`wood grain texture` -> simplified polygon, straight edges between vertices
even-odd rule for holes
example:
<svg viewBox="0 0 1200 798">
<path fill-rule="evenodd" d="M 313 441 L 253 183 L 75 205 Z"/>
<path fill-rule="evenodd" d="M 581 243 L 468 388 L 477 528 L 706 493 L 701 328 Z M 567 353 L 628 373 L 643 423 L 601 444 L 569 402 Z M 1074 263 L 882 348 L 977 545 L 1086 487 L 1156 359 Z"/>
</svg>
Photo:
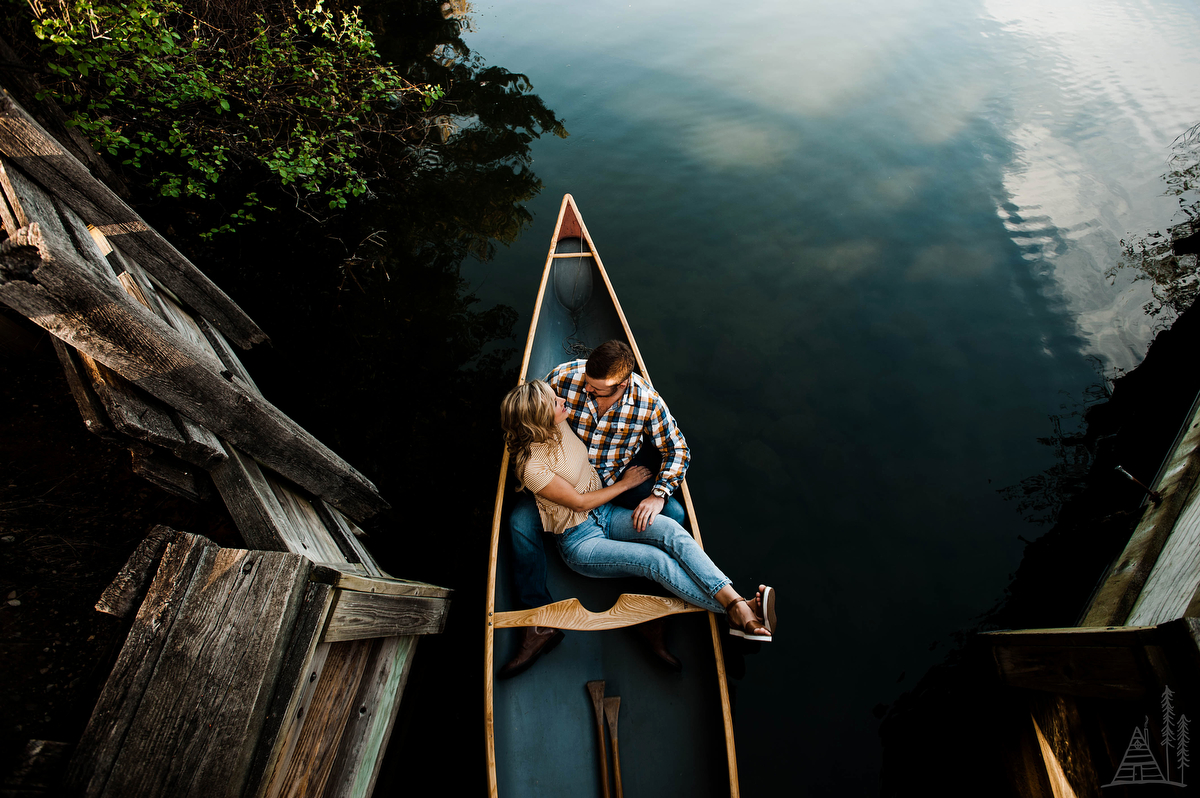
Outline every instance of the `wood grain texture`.
<svg viewBox="0 0 1200 798">
<path fill-rule="evenodd" d="M 591 612 L 585 609 L 577 599 L 571 598 L 537 608 L 495 613 L 493 621 L 496 628 L 539 626 L 578 631 L 598 631 L 625 627 L 676 614 L 706 611 L 701 608 L 690 605 L 678 598 L 636 594 L 621 594 L 612 608 L 603 612 Z"/>
<path fill-rule="evenodd" d="M 280 762 L 291 756 L 297 737 L 292 731 L 299 728 L 329 651 L 329 645 L 318 642 L 333 600 L 333 588 L 328 585 L 310 582 L 295 622 L 280 668 L 277 688 L 269 706 L 251 763 L 244 795 L 255 796 L 266 790 L 268 775 L 274 772 Z"/>
<path fill-rule="evenodd" d="M 78 359 L 93 391 L 99 399 L 115 429 L 126 436 L 173 451 L 185 445 L 187 441 L 172 418 L 166 406 L 139 390 L 113 370 L 83 353 L 78 353 Z"/>
<path fill-rule="evenodd" d="M 1172 526 L 1162 550 L 1144 584 L 1126 622 L 1131 625 L 1152 625 L 1183 617 L 1200 589 L 1200 487 L 1200 483 L 1195 483 Z"/>
<path fill-rule="evenodd" d="M 305 522 L 296 523 L 297 508 L 282 506 L 279 498 L 281 494 L 253 458 L 244 454 L 234 447 L 228 445 L 229 458 L 212 469 L 211 476 L 239 529 L 249 544 L 259 549 L 290 551 L 320 562 L 335 562 L 343 559 L 341 551 L 322 525 L 319 530 L 312 529 Z"/>
<path fill-rule="evenodd" d="M 321 563 L 314 566 L 312 579 L 346 590 L 386 595 L 449 598 L 455 593 L 452 589 L 421 582 L 385 577 L 371 576 L 347 570 L 348 566 L 340 565 L 336 563 Z"/>
<path fill-rule="evenodd" d="M 112 439 L 116 438 L 116 433 L 100 400 L 92 388 L 90 379 L 85 375 L 82 364 L 77 357 L 74 349 L 51 335 L 51 340 L 60 363 L 63 367 L 64 373 L 70 392 L 75 400 L 85 426 L 91 432 L 103 438 Z"/>
<path fill-rule="evenodd" d="M 312 505 L 324 523 L 326 528 L 341 550 L 347 562 L 361 564 L 367 573 L 376 576 L 387 576 L 359 538 L 360 529 L 335 508 L 322 500 L 316 500 Z"/>
<path fill-rule="evenodd" d="M 175 798 L 239 797 L 244 787 L 251 759 L 275 686 L 286 644 L 307 588 L 308 563 L 304 558 L 284 553 L 221 549 L 197 566 L 187 593 L 114 765 L 103 795 L 130 798 L 171 795 Z"/>
<path fill-rule="evenodd" d="M 97 611 L 122 618 L 136 611 L 141 604 L 158 569 L 158 565 L 168 545 L 177 539 L 182 533 L 163 525 L 156 525 L 140 543 L 114 579 L 104 591 L 94 607 Z"/>
<path fill-rule="evenodd" d="M 349 717 L 373 648 L 373 640 L 342 641 L 329 645 L 323 664 L 300 722 L 289 726 L 286 745 L 287 757 L 281 757 L 259 795 L 265 798 L 301 798 L 321 795 L 332 771 L 341 737 Z"/>
<path fill-rule="evenodd" d="M 373 792 L 412 664 L 418 636 L 382 638 L 375 643 L 343 734 L 333 769 L 323 794 L 324 798 L 368 798 Z"/>
<path fill-rule="evenodd" d="M 149 226 L 106 186 L 98 180 L 75 158 L 69 154 L 8 95 L 0 95 L 0 152 L 27 172 L 52 193 L 62 197 L 66 203 L 116 244 L 137 258 L 142 265 L 243 348 L 266 341 L 266 335 L 239 307 L 186 258 Z"/>
<path fill-rule="evenodd" d="M 68 794 L 98 797 L 104 793 L 115 762 L 134 723 L 144 694 L 188 592 L 192 587 L 192 575 L 202 563 L 211 563 L 218 548 L 214 543 L 198 536 L 186 534 L 168 546 L 115 665 L 106 682 L 74 754 L 67 775 Z"/>
<path fill-rule="evenodd" d="M 448 599 L 411 596 L 364 593 L 338 589 L 322 640 L 328 642 L 411 635 L 439 634 L 444 630 L 450 603 Z"/>
<path fill-rule="evenodd" d="M 1124 550 L 1113 566 L 1085 612 L 1083 626 L 1107 626 L 1135 622 L 1131 615 L 1156 566 L 1178 520 L 1187 506 L 1200 476 L 1200 406 L 1187 422 L 1186 431 L 1180 436 L 1154 488 L 1164 499 L 1157 504 L 1148 504 L 1142 518 Z M 1174 613 L 1176 609 L 1182 614 L 1198 588 L 1195 581 L 1188 587 L 1185 583 L 1198 573 L 1199 563 L 1181 540 L 1181 545 L 1174 546 L 1169 557 L 1163 560 L 1144 611 L 1138 615 L 1140 620 L 1168 620 L 1162 616 Z M 1174 594 L 1185 593 L 1181 600 Z M 1198 529 L 1192 528 L 1193 537 Z"/>
<path fill-rule="evenodd" d="M 0 300 L 174 409 L 235 445 L 298 485 L 354 517 L 365 518 L 386 507 L 373 484 L 298 425 L 259 396 L 247 391 L 208 366 L 211 358 L 127 293 L 104 262 L 104 275 L 76 252 L 75 245 L 58 218 L 32 221 L 19 235 L 0 244 Z M 88 234 L 88 245 L 96 246 Z"/>
</svg>

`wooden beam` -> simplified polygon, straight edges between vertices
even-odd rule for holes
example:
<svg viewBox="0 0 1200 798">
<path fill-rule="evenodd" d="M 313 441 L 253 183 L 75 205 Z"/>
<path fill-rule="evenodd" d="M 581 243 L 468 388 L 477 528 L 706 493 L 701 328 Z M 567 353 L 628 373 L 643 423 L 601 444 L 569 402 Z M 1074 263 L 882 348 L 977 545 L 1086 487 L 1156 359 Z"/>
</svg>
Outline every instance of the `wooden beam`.
<svg viewBox="0 0 1200 798">
<path fill-rule="evenodd" d="M 268 776 L 274 773 L 280 762 L 289 760 L 329 651 L 329 644 L 320 644 L 320 636 L 332 604 L 334 589 L 327 584 L 309 583 L 304 601 L 298 614 L 280 670 L 277 688 L 271 702 L 251 765 L 245 795 L 253 796 L 266 789 Z"/>
<path fill-rule="evenodd" d="M 574 598 L 531 609 L 495 613 L 493 618 L 494 628 L 505 628 L 531 626 L 543 626 L 566 630 L 597 631 L 625 627 L 676 614 L 706 611 L 674 597 L 634 594 L 621 594 L 612 608 L 604 612 L 594 613 L 586 610 L 578 600 Z"/>
<path fill-rule="evenodd" d="M 189 586 L 182 598 L 166 642 L 153 665 L 154 673 L 140 696 L 132 696 L 138 707 L 116 754 L 103 794 L 115 798 L 145 798 L 168 795 L 178 798 L 239 797 L 243 793 L 252 757 L 281 668 L 285 649 L 308 586 L 308 560 L 288 553 L 217 549 L 199 561 L 193 573 L 180 575 Z"/>
<path fill-rule="evenodd" d="M 141 700 L 180 612 L 183 600 L 191 588 L 191 576 L 201 562 L 211 562 L 218 545 L 198 536 L 184 535 L 180 541 L 168 546 L 115 665 L 106 682 L 73 756 L 67 774 L 66 784 L 70 795 L 99 796 L 104 793 L 115 762 L 137 715 Z"/>
<path fill-rule="evenodd" d="M 53 346 L 63 368 L 70 392 L 75 400 L 86 428 L 91 432 L 105 439 L 116 439 L 117 437 L 107 414 L 99 398 L 95 393 L 88 378 L 83 374 L 83 367 L 74 350 L 56 337 L 50 336 Z"/>
<path fill-rule="evenodd" d="M 230 513 L 247 543 L 258 549 L 290 551 L 318 562 L 336 562 L 342 559 L 341 550 L 319 520 L 315 525 L 306 522 L 297 506 L 284 507 L 279 498 L 285 495 L 284 489 L 263 472 L 256 461 L 231 446 L 228 450 L 230 458 L 212 469 L 211 476 Z"/>
<path fill-rule="evenodd" d="M 302 487 L 354 517 L 365 518 L 388 506 L 372 483 L 271 404 L 208 367 L 208 356 L 129 295 L 115 278 L 105 278 L 79 256 L 60 220 L 49 217 L 46 226 L 34 222 L 0 245 L 0 299 L 58 337 L 113 370 L 184 415 L 212 431 Z"/>
<path fill-rule="evenodd" d="M 213 497 L 212 484 L 208 473 L 199 467 L 183 461 L 163 451 L 147 445 L 135 443 L 130 448 L 132 459 L 132 469 L 137 475 L 168 492 L 193 502 L 201 503 Z"/>
<path fill-rule="evenodd" d="M 342 735 L 336 759 L 322 798 L 369 798 L 373 792 L 412 664 L 418 636 L 384 638 L 375 642 L 370 659 L 364 670 L 364 676 Z"/>
<path fill-rule="evenodd" d="M 353 709 L 352 702 L 358 691 L 375 641 L 356 640 L 329 644 L 320 673 L 315 681 L 302 718 L 288 727 L 286 744 L 287 756 L 280 759 L 258 792 L 259 798 L 304 798 L 321 795 L 332 771 L 341 736 Z"/>
<path fill-rule="evenodd" d="M 95 606 L 96 611 L 122 618 L 132 614 L 141 604 L 158 569 L 158 565 L 168 545 L 178 539 L 181 533 L 164 525 L 156 525 L 141 542 L 110 584 L 104 591 Z"/>
<path fill-rule="evenodd" d="M 408 635 L 439 634 L 444 628 L 450 604 L 448 599 L 438 598 L 362 593 L 346 590 L 337 590 L 333 606 L 322 638 L 323 642 L 331 642 Z"/>
<path fill-rule="evenodd" d="M 244 348 L 267 340 L 267 336 L 232 300 L 159 234 L 151 228 L 103 183 L 98 180 L 19 106 L 5 91 L 0 97 L 0 151 L 53 194 L 63 197 L 66 203 L 115 243 L 140 261 L 142 266 L 210 321 L 230 339 Z"/>
<path fill-rule="evenodd" d="M 1187 505 L 1200 477 L 1200 407 L 1197 407 L 1171 453 L 1154 488 L 1164 497 L 1160 503 L 1147 505 L 1142 518 L 1121 555 L 1114 564 L 1086 611 L 1082 626 L 1108 626 L 1132 621 L 1131 613 L 1142 598 L 1141 594 L 1164 549 L 1179 517 Z M 1157 596 L 1147 596 L 1147 610 L 1138 614 L 1142 623 L 1168 621 L 1164 615 L 1183 616 L 1196 587 L 1194 567 L 1186 585 L 1180 589 L 1178 581 L 1168 574 L 1155 582 L 1166 592 Z M 1167 571 L 1186 570 L 1186 563 L 1193 560 L 1186 551 L 1174 561 L 1163 562 Z M 1168 605 L 1178 608 L 1178 614 L 1162 611 Z M 1178 598 L 1171 594 L 1181 591 Z"/>
<path fill-rule="evenodd" d="M 980 637 L 991 646 L 999 676 L 1008 686 L 1076 696 L 1123 699 L 1139 698 L 1152 691 L 1157 683 L 1155 660 L 1146 650 L 1160 645 L 1164 638 L 1159 627 L 1110 627 L 1102 629 L 1083 627 L 986 633 Z"/>
<path fill-rule="evenodd" d="M 336 563 L 319 563 L 314 565 L 311 578 L 344 590 L 385 595 L 426 597 L 437 598 L 450 598 L 455 592 L 451 589 L 426 583 L 389 577 L 379 577 L 360 574 L 348 570 Z"/>
</svg>

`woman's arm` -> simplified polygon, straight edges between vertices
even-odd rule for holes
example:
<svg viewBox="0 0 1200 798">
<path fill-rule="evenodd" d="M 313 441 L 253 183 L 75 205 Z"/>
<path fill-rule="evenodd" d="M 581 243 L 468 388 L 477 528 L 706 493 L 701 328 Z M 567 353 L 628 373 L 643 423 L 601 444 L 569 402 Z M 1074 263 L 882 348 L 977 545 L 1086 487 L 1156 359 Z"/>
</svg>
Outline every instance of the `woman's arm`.
<svg viewBox="0 0 1200 798">
<path fill-rule="evenodd" d="M 651 477 L 651 472 L 643 467 L 638 466 L 628 469 L 619 481 L 613 485 L 583 494 L 578 493 L 571 484 L 558 475 L 554 475 L 552 481 L 536 494 L 554 503 L 565 507 L 575 512 L 585 512 L 607 503 L 626 491 L 643 483 Z"/>
</svg>

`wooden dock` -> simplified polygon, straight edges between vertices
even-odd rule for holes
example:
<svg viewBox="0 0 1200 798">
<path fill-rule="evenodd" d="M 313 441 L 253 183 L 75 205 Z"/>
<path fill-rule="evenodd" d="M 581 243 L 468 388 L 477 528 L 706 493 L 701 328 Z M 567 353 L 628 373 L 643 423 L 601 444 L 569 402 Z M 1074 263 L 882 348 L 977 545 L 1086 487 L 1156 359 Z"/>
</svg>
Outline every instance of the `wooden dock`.
<svg viewBox="0 0 1200 798">
<path fill-rule="evenodd" d="M 993 632 L 982 636 L 989 646 L 997 674 L 1016 705 L 1028 715 L 1022 732 L 1013 740 L 1008 763 L 1014 795 L 1055 797 L 1112 795 L 1103 788 L 1155 784 L 1157 775 L 1136 778 L 1133 768 L 1123 766 L 1135 747 L 1139 756 L 1168 757 L 1161 783 L 1179 785 L 1167 776 L 1179 778 L 1175 750 L 1161 744 L 1189 736 L 1187 713 L 1200 718 L 1200 397 L 1193 404 L 1159 472 L 1150 486 L 1162 499 L 1145 501 L 1142 517 L 1123 552 L 1106 571 L 1076 627 Z M 1137 774 L 1153 772 L 1139 763 Z"/>
<path fill-rule="evenodd" d="M 85 796 L 370 796 L 420 636 L 443 631 L 451 590 L 387 575 L 362 543 L 358 524 L 388 506 L 370 481 L 264 398 L 235 352 L 266 341 L 266 335 L 235 303 L 89 170 L 79 140 L 59 141 L 5 90 L 0 105 L 0 300 L 49 332 L 87 429 L 131 449 L 135 472 L 167 490 L 195 501 L 220 497 L 237 526 L 246 549 L 223 548 L 196 534 L 159 527 L 150 533 L 99 601 L 96 609 L 124 619 L 130 632 L 66 770 L 65 794 Z M 66 752 L 66 745 L 39 745 L 34 754 Z"/>
</svg>

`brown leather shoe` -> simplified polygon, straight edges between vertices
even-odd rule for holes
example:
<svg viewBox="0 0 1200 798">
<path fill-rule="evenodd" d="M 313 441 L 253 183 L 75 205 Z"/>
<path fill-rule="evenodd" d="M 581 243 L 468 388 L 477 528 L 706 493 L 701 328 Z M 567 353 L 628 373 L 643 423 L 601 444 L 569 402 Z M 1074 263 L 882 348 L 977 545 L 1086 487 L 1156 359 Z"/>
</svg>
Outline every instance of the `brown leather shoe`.
<svg viewBox="0 0 1200 798">
<path fill-rule="evenodd" d="M 541 627 L 521 627 L 521 635 L 516 656 L 502 667 L 497 674 L 497 678 L 505 679 L 513 677 L 523 672 L 532 666 L 541 655 L 550 651 L 563 639 L 564 633 L 557 629 Z"/>
<path fill-rule="evenodd" d="M 676 672 L 681 672 L 683 667 L 681 661 L 667 649 L 665 641 L 665 634 L 666 618 L 660 618 L 655 620 L 646 622 L 633 627 L 648 648 L 663 665 Z"/>
</svg>

